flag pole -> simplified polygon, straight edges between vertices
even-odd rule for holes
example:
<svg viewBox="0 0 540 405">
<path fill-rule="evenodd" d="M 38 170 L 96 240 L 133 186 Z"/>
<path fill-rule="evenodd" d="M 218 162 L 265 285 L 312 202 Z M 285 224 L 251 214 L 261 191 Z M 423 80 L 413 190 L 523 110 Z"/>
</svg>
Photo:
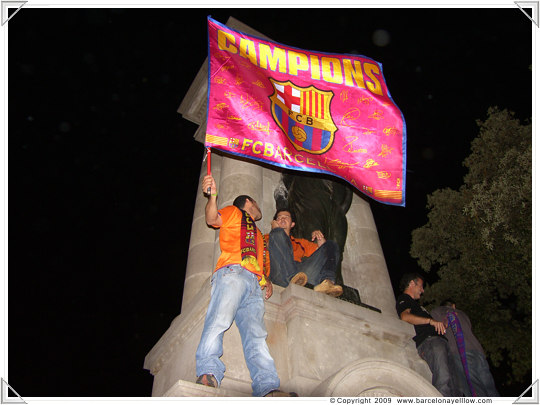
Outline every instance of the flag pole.
<svg viewBox="0 0 540 405">
<path fill-rule="evenodd" d="M 206 154 L 207 160 L 207 175 L 211 175 L 211 148 L 209 147 L 207 147 L 207 156 Z M 211 187 L 208 187 L 207 192 L 208 195 L 212 194 L 211 193 Z"/>
</svg>

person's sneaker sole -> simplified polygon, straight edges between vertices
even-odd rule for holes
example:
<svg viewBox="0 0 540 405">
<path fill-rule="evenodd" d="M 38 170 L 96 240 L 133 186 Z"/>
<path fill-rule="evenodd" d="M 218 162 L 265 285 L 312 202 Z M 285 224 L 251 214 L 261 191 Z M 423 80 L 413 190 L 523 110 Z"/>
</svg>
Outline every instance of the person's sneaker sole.
<svg viewBox="0 0 540 405">
<path fill-rule="evenodd" d="M 343 293 L 343 289 L 339 286 L 333 286 L 337 288 L 332 288 L 326 291 L 325 294 L 329 295 L 336 298 L 342 295 Z"/>
<path fill-rule="evenodd" d="M 209 374 L 203 374 L 197 378 L 196 383 L 202 385 L 214 388 L 217 388 L 217 380 L 213 375 Z"/>
<path fill-rule="evenodd" d="M 285 392 L 278 390 L 273 390 L 266 394 L 264 397 L 298 397 L 298 394 L 294 392 Z"/>
<path fill-rule="evenodd" d="M 314 287 L 314 291 L 322 293 L 329 295 L 333 297 L 338 297 L 342 295 L 343 291 L 342 287 L 339 285 L 324 282 Z"/>
<path fill-rule="evenodd" d="M 291 280 L 289 284 L 296 284 L 304 287 L 307 282 L 308 278 L 306 274 L 302 272 L 298 272 Z"/>
</svg>

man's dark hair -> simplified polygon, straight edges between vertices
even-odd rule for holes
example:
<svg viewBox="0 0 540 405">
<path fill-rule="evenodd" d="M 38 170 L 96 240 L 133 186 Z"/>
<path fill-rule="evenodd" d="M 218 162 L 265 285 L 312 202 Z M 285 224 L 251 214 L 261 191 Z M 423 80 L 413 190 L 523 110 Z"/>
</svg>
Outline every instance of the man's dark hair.
<svg viewBox="0 0 540 405">
<path fill-rule="evenodd" d="M 237 196 L 233 202 L 233 205 L 242 210 L 243 210 L 246 202 L 248 200 L 252 202 L 253 202 L 253 199 L 250 197 L 246 195 L 239 195 L 238 198 Z"/>
<path fill-rule="evenodd" d="M 277 210 L 273 218 L 273 220 L 276 220 L 278 216 L 278 214 L 282 212 L 286 212 L 290 213 L 292 221 L 292 222 L 296 222 L 296 220 L 295 215 L 293 211 L 287 208 L 282 208 Z"/>
<path fill-rule="evenodd" d="M 410 282 L 411 281 L 415 281 L 419 279 L 423 281 L 424 283 L 424 277 L 422 276 L 418 273 L 410 272 L 412 273 L 407 273 L 403 275 L 401 279 L 399 284 L 400 292 L 404 292 L 408 286 Z"/>
<path fill-rule="evenodd" d="M 448 298 L 444 300 L 440 303 L 440 306 L 450 306 L 455 305 L 455 301 L 451 298 Z"/>
</svg>

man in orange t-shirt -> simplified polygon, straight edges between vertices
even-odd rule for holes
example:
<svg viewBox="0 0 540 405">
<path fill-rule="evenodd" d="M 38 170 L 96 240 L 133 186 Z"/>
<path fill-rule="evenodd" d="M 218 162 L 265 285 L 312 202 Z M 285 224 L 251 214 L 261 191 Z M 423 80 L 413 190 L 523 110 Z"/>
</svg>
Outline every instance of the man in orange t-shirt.
<svg viewBox="0 0 540 405">
<path fill-rule="evenodd" d="M 267 332 L 264 322 L 264 302 L 262 290 L 266 290 L 264 297 L 268 300 L 272 294 L 272 284 L 264 273 L 264 244 L 262 235 L 254 223 L 262 218 L 261 209 L 255 200 L 245 195 L 237 196 L 232 205 L 218 210 L 217 205 L 217 189 L 215 181 L 210 174 L 203 179 L 202 188 L 204 192 L 210 190 L 205 210 L 205 218 L 208 225 L 220 229 L 220 243 L 221 253 L 212 276 L 211 300 L 208 307 L 203 330 L 196 354 L 196 363 L 197 383 L 216 388 L 220 385 L 225 373 L 225 366 L 220 358 L 223 353 L 223 334 L 235 321 L 241 336 L 245 360 L 252 379 L 253 396 L 298 396 L 293 393 L 286 393 L 279 390 L 280 382 L 273 359 L 270 354 L 266 341 Z"/>
<path fill-rule="evenodd" d="M 336 242 L 331 240 L 327 241 L 320 230 L 312 231 L 312 241 L 299 238 L 294 238 L 291 234 L 291 230 L 295 225 L 294 213 L 287 210 L 278 210 L 275 214 L 271 225 L 272 231 L 265 238 L 269 254 L 270 278 L 273 283 L 286 288 L 290 283 L 304 285 L 308 282 L 314 285 L 314 291 L 321 292 L 336 297 L 340 296 L 343 292 L 342 286 L 335 284 L 336 270 L 340 255 L 339 248 Z"/>
</svg>

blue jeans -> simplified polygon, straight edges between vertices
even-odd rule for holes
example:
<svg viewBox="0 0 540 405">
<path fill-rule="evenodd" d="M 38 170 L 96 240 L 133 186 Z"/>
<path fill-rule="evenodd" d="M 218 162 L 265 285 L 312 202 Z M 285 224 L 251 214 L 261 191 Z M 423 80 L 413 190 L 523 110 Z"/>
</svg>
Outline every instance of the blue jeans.
<svg viewBox="0 0 540 405">
<path fill-rule="evenodd" d="M 477 396 L 482 397 L 498 397 L 500 396 L 497 390 L 485 356 L 481 352 L 474 350 L 466 351 L 467 363 L 471 382 Z M 457 386 L 462 396 L 472 396 L 464 371 L 460 356 L 454 353 L 452 357 L 453 364 L 457 371 Z"/>
<path fill-rule="evenodd" d="M 300 262 L 294 261 L 293 249 L 290 238 L 282 228 L 274 228 L 269 235 L 268 247 L 270 258 L 270 278 L 271 282 L 283 287 L 287 287 L 292 277 L 299 272 L 303 272 L 307 275 L 309 284 L 317 285 L 326 279 L 335 282 L 335 276 L 337 264 L 340 258 L 340 253 L 339 248 L 336 242 L 331 240 L 327 241 L 310 256 L 305 258 Z"/>
<path fill-rule="evenodd" d="M 264 322 L 264 303 L 263 294 L 256 276 L 239 265 L 229 265 L 217 270 L 212 277 L 211 297 L 200 342 L 196 354 L 196 369 L 197 377 L 203 374 L 212 374 L 220 385 L 224 376 L 225 370 L 225 365 L 220 359 L 223 353 L 223 335 L 235 320 L 241 336 L 245 360 L 252 380 L 253 396 L 263 396 L 271 391 L 279 388 L 280 383 L 273 359 L 270 354 L 266 341 L 267 333 Z"/>
<path fill-rule="evenodd" d="M 444 397 L 451 397 L 458 396 L 454 381 L 451 354 L 449 350 L 447 340 L 438 336 L 429 336 L 418 346 L 417 350 L 421 358 L 426 361 L 432 373 L 432 384 Z"/>
</svg>

